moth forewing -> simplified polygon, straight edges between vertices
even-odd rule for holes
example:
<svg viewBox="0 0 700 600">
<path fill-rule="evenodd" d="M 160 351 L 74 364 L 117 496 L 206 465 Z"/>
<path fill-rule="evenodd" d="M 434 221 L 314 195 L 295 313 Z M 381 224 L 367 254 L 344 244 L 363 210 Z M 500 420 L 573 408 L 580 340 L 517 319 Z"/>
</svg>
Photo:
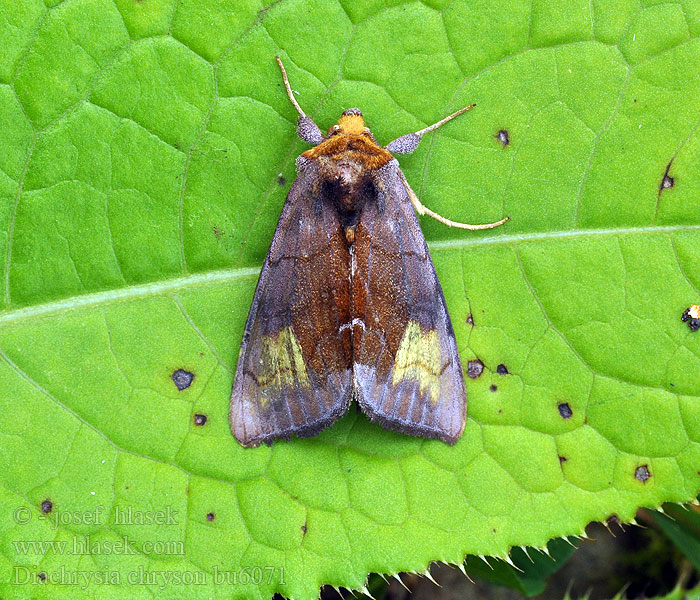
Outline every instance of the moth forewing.
<svg viewBox="0 0 700 600">
<path fill-rule="evenodd" d="M 317 215 L 314 208 L 315 166 L 310 163 L 305 170 L 306 176 L 297 178 L 291 188 L 261 272 L 244 332 L 231 398 L 230 421 L 235 438 L 244 446 L 254 446 L 280 438 L 313 435 L 346 413 L 352 392 L 350 331 L 342 332 L 339 326 L 349 320 L 349 298 L 348 251 L 334 211 L 324 211 Z"/>
<path fill-rule="evenodd" d="M 355 236 L 354 244 L 357 261 L 355 276 L 365 290 L 364 301 L 354 305 L 353 317 L 362 323 L 353 329 L 353 370 L 356 396 L 363 411 L 373 420 L 388 428 L 407 434 L 440 439 L 448 443 L 455 443 L 463 431 L 466 413 L 466 392 L 463 374 L 454 334 L 441 289 L 426 243 L 407 193 L 399 177 L 399 167 L 395 160 L 380 172 L 385 193 L 384 207 L 374 203 L 365 205 Z"/>
</svg>

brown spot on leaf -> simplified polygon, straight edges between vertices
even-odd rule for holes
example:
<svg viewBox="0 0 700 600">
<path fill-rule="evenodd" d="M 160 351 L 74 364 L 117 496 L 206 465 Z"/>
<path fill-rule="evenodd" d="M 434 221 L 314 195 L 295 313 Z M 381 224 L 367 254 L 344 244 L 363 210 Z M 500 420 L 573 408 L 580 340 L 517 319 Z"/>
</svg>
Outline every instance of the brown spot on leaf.
<svg viewBox="0 0 700 600">
<path fill-rule="evenodd" d="M 181 391 L 190 387 L 194 378 L 194 374 L 183 369 L 178 369 L 172 373 L 172 379 L 178 390 Z"/>
<path fill-rule="evenodd" d="M 504 148 L 510 144 L 509 133 L 506 129 L 501 129 L 496 133 L 494 137 L 502 144 Z"/>
<path fill-rule="evenodd" d="M 611 514 L 606 521 L 606 524 L 608 527 L 612 525 L 620 525 L 620 521 L 618 516 L 615 514 Z"/>
<path fill-rule="evenodd" d="M 635 478 L 643 483 L 645 483 L 651 478 L 651 474 L 649 470 L 648 465 L 644 464 L 645 465 L 638 466 L 635 470 Z"/>
<path fill-rule="evenodd" d="M 207 420 L 207 416 L 203 414 L 197 413 L 195 415 L 194 413 L 193 421 L 195 426 L 202 426 L 206 424 Z"/>
<path fill-rule="evenodd" d="M 51 513 L 53 508 L 53 504 L 51 500 L 50 499 L 46 499 L 42 501 L 41 506 L 41 511 L 46 514 Z"/>
<path fill-rule="evenodd" d="M 224 233 L 218 226 L 214 225 L 212 226 L 212 230 L 214 234 L 217 239 L 220 239 L 221 237 Z"/>
<path fill-rule="evenodd" d="M 561 455 L 557 458 L 559 458 L 560 463 L 563 463 L 567 461 L 568 460 L 565 456 L 561 456 Z"/>
<path fill-rule="evenodd" d="M 573 414 L 573 412 L 570 406 L 567 402 L 566 402 L 558 404 L 558 408 L 559 412 L 562 418 L 567 419 L 571 418 Z"/>
<path fill-rule="evenodd" d="M 495 392 L 499 389 L 498 388 L 496 385 L 492 384 L 489 388 L 491 392 Z"/>
<path fill-rule="evenodd" d="M 214 521 L 216 515 L 212 512 L 208 512 L 206 516 L 207 520 L 210 522 Z"/>
<path fill-rule="evenodd" d="M 47 576 L 46 575 L 44 572 L 40 572 L 38 573 L 38 577 L 41 581 L 45 581 Z"/>
<path fill-rule="evenodd" d="M 618 516 L 616 514 L 612 514 L 606 520 L 604 524 L 607 529 L 613 537 L 616 537 L 615 532 L 613 529 L 614 526 L 620 531 L 624 532 L 624 530 Z"/>
<path fill-rule="evenodd" d="M 659 195 L 665 190 L 674 187 L 675 179 L 669 175 L 669 171 L 672 165 L 673 161 L 671 160 L 667 165 L 663 176 L 661 181 L 659 185 Z"/>
<path fill-rule="evenodd" d="M 468 361 L 467 375 L 470 379 L 476 379 L 482 375 L 484 369 L 484 365 L 482 361 L 478 359 Z"/>
<path fill-rule="evenodd" d="M 509 372 L 505 364 L 499 364 L 497 367 L 497 373 L 502 375 L 506 375 L 510 373 Z"/>
<path fill-rule="evenodd" d="M 469 325 L 474 326 L 473 314 L 469 313 L 466 319 L 466 323 Z"/>
</svg>

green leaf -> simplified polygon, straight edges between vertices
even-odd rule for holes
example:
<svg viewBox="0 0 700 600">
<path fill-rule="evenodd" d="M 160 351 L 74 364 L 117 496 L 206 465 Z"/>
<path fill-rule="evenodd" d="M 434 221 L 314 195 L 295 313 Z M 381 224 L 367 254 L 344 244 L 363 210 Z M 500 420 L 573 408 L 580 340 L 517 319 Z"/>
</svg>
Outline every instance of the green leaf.
<svg viewBox="0 0 700 600">
<path fill-rule="evenodd" d="M 315 598 L 322 583 L 361 589 L 369 572 L 423 571 L 431 560 L 461 563 L 466 554 L 504 557 L 514 545 L 544 546 L 551 537 L 580 534 L 591 520 L 632 519 L 637 508 L 694 499 L 700 486 L 700 337 L 679 320 L 684 309 L 700 300 L 699 137 L 700 3 L 601 0 L 580 3 L 365 0 L 256 2 L 175 0 L 3 0 L 0 4 L 0 286 L 0 595 L 9 598 L 266 598 L 277 592 L 293 598 Z M 468 383 L 469 417 L 464 437 L 455 447 L 386 432 L 355 411 L 315 438 L 244 451 L 232 437 L 226 420 L 233 369 L 254 286 L 303 145 L 295 136 L 295 120 L 274 59 L 283 58 L 301 106 L 325 129 L 349 106 L 360 106 L 377 139 L 385 143 L 475 101 L 478 108 L 426 137 L 415 154 L 400 158 L 405 174 L 425 204 L 452 219 L 488 223 L 509 214 L 511 221 L 493 232 L 462 232 L 422 219 L 464 360 L 482 360 L 484 373 Z M 194 375 L 189 386 L 178 390 L 172 376 L 178 369 Z"/>
</svg>

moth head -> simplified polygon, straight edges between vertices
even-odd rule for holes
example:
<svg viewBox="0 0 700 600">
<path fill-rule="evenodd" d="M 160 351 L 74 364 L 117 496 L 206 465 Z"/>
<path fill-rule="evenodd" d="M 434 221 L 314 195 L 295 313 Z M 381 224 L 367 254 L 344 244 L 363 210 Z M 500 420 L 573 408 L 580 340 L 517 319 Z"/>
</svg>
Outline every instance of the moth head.
<svg viewBox="0 0 700 600">
<path fill-rule="evenodd" d="M 390 152 L 380 146 L 373 136 L 369 128 L 365 126 L 361 110 L 357 108 L 351 108 L 344 111 L 337 123 L 333 125 L 320 143 L 302 154 L 304 158 L 311 160 L 323 158 L 325 166 L 327 179 L 342 181 L 344 186 L 353 186 L 356 179 L 353 168 L 350 173 L 347 169 L 338 168 L 340 163 L 355 163 L 363 169 L 370 170 L 378 169 L 393 158 Z"/>
<path fill-rule="evenodd" d="M 343 112 L 337 124 L 333 125 L 328 132 L 328 136 L 339 134 L 344 135 L 362 135 L 369 131 L 365 126 L 361 110 L 358 108 L 350 108 Z"/>
</svg>

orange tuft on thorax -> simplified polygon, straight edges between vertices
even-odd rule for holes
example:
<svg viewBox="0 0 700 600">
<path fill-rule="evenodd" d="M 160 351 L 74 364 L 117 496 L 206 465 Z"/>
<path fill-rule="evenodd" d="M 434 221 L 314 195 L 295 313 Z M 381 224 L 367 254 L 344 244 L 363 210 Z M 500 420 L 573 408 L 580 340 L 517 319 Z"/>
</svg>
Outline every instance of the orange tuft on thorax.
<svg viewBox="0 0 700 600">
<path fill-rule="evenodd" d="M 327 138 L 315 147 L 306 151 L 301 155 L 308 159 L 317 159 L 322 156 L 326 156 L 337 162 L 344 160 L 350 160 L 362 164 L 365 169 L 377 169 L 389 162 L 393 157 L 389 151 L 377 144 L 368 128 L 366 128 L 361 114 L 343 114 L 336 125 L 329 130 Z"/>
<path fill-rule="evenodd" d="M 365 127 L 363 118 L 361 115 L 351 114 L 348 115 L 344 114 L 339 118 L 338 124 L 341 134 L 354 135 L 360 135 L 365 131 Z"/>
</svg>

